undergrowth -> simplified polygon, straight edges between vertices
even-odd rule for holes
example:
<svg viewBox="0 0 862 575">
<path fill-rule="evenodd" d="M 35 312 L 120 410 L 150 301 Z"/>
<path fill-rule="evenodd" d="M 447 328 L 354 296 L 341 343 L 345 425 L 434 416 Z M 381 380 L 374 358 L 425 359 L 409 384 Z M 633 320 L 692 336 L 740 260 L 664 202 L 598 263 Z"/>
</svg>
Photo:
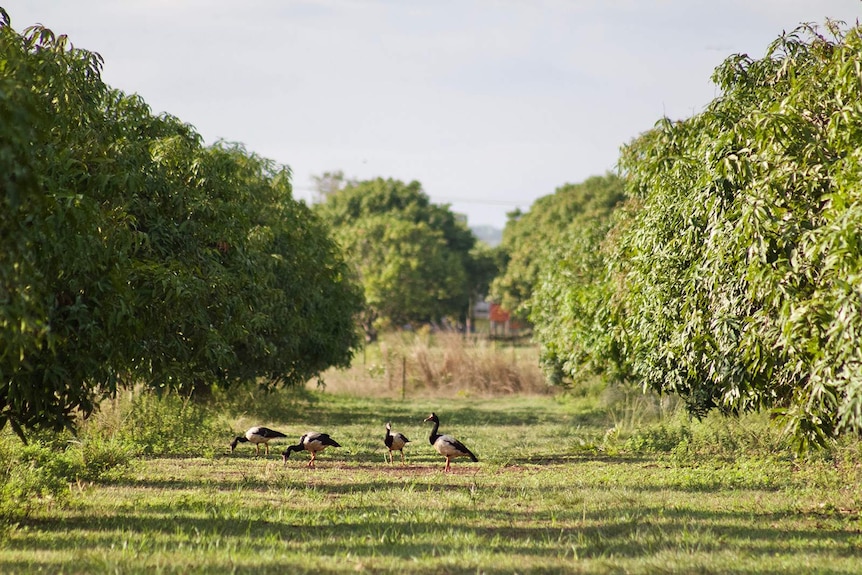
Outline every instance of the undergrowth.
<svg viewBox="0 0 862 575">
<path fill-rule="evenodd" d="M 84 425 L 82 429 L 85 443 L 104 441 L 111 441 L 132 455 L 213 455 L 207 439 L 225 433 L 227 429 L 217 416 L 219 412 L 212 401 L 196 401 L 174 394 L 157 395 L 149 392 L 136 391 L 127 393 L 124 397 L 105 403 L 99 413 Z"/>
<path fill-rule="evenodd" d="M 5 432 L 0 438 L 0 527 L 13 525 L 27 518 L 38 507 L 67 503 L 73 491 L 72 486 L 108 478 L 112 470 L 127 465 L 130 455 L 117 445 L 99 441 L 85 443 L 72 439 L 67 433 L 45 433 L 40 439 L 24 444 L 17 438 Z"/>
<path fill-rule="evenodd" d="M 212 456 L 217 450 L 210 439 L 229 432 L 213 405 L 197 403 L 174 395 L 158 396 L 150 392 L 133 391 L 103 403 L 100 410 L 89 418 L 81 421 L 77 436 L 64 432 L 43 431 L 33 434 L 25 444 L 8 430 L 0 434 L 0 526 L 8 527 L 26 519 L 38 507 L 50 504 L 64 504 L 77 489 L 90 482 L 109 480 L 122 475 L 123 469 L 133 458 L 158 455 Z"/>
</svg>

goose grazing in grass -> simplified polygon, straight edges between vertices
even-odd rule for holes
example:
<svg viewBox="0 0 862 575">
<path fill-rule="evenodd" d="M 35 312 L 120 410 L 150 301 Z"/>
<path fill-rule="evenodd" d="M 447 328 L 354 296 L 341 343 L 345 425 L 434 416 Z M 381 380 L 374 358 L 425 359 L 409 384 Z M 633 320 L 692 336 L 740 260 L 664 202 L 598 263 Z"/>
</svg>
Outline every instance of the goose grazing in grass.
<svg viewBox="0 0 862 575">
<path fill-rule="evenodd" d="M 391 428 L 391 422 L 387 422 L 386 427 L 386 434 L 384 438 L 384 443 L 389 451 L 389 457 L 390 463 L 394 463 L 393 451 L 398 451 L 401 453 L 402 465 L 405 461 L 403 450 L 404 446 L 411 441 L 405 436 L 398 432 L 392 433 Z"/>
<path fill-rule="evenodd" d="M 478 461 L 477 457 L 461 442 L 449 435 L 442 435 L 438 433 L 439 423 L 439 418 L 435 413 L 431 413 L 424 421 L 432 421 L 434 425 L 429 437 L 429 441 L 436 451 L 446 458 L 446 465 L 443 472 L 449 472 L 451 460 L 458 457 L 468 457 L 474 462 Z"/>
<path fill-rule="evenodd" d="M 330 446 L 335 447 L 341 447 L 341 445 L 325 433 L 315 432 L 309 432 L 301 436 L 298 444 L 289 446 L 282 454 L 283 462 L 286 463 L 291 453 L 306 450 L 311 453 L 311 458 L 306 467 L 315 467 L 316 454 L 321 451 Z"/>
<path fill-rule="evenodd" d="M 259 455 L 259 449 L 261 442 L 265 447 L 265 454 L 269 455 L 269 441 L 274 439 L 287 437 L 284 433 L 261 426 L 250 427 L 246 432 L 244 436 L 238 436 L 231 442 L 230 447 L 232 453 L 239 443 L 243 443 L 250 442 L 254 444 L 256 449 L 256 455 Z"/>
</svg>

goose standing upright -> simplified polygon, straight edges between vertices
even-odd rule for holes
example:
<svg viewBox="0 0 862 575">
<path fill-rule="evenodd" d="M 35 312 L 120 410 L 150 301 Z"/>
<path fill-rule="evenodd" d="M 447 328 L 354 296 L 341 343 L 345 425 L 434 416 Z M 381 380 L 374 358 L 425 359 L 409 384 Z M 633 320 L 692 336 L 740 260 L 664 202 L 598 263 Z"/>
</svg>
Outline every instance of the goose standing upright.
<svg viewBox="0 0 862 575">
<path fill-rule="evenodd" d="M 259 449 L 261 442 L 265 447 L 265 454 L 269 456 L 269 441 L 274 439 L 287 437 L 284 433 L 261 426 L 256 426 L 248 429 L 243 436 L 238 436 L 231 442 L 230 447 L 232 453 L 239 443 L 243 443 L 250 442 L 254 444 L 256 449 L 256 455 L 259 455 Z"/>
<path fill-rule="evenodd" d="M 453 437 L 448 435 L 442 435 L 438 433 L 439 423 L 439 418 L 435 413 L 431 413 L 424 421 L 432 421 L 434 425 L 429 437 L 429 441 L 436 451 L 446 458 L 446 465 L 443 472 L 449 472 L 451 459 L 459 457 L 468 457 L 474 462 L 478 461 L 477 457 L 462 443 Z"/>
<path fill-rule="evenodd" d="M 390 464 L 394 462 L 393 451 L 398 451 L 401 453 L 402 465 L 405 461 L 403 450 L 404 446 L 411 441 L 405 436 L 398 432 L 392 433 L 391 428 L 391 422 L 387 422 L 386 427 L 386 434 L 384 438 L 384 443 L 389 451 L 389 456 Z"/>
<path fill-rule="evenodd" d="M 311 453 L 311 458 L 306 467 L 315 467 L 316 454 L 321 451 L 330 446 L 335 447 L 341 447 L 341 445 L 325 433 L 315 432 L 309 432 L 301 436 L 297 445 L 291 445 L 282 453 L 283 461 L 285 465 L 291 453 L 306 450 Z"/>
</svg>

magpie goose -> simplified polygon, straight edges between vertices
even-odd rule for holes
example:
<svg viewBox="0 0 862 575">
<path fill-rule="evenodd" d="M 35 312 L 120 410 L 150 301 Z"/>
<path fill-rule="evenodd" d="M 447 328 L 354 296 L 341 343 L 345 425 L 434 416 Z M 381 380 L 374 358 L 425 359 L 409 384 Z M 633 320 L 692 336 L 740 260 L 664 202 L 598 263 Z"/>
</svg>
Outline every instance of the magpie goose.
<svg viewBox="0 0 862 575">
<path fill-rule="evenodd" d="M 246 432 L 244 436 L 238 436 L 231 442 L 230 447 L 232 453 L 239 443 L 243 443 L 250 442 L 254 444 L 256 449 L 256 455 L 259 455 L 259 449 L 261 442 L 265 447 L 265 454 L 269 455 L 269 441 L 274 439 L 287 437 L 284 433 L 261 426 L 250 427 Z"/>
<path fill-rule="evenodd" d="M 429 437 L 429 441 L 436 451 L 446 458 L 446 465 L 443 472 L 449 472 L 451 460 L 458 457 L 468 457 L 474 462 L 478 461 L 477 457 L 461 442 L 449 435 L 442 435 L 438 433 L 439 423 L 439 418 L 435 413 L 431 413 L 424 421 L 432 421 L 434 425 Z"/>
<path fill-rule="evenodd" d="M 311 458 L 306 467 L 315 467 L 316 454 L 330 446 L 335 447 L 341 447 L 341 445 L 325 433 L 315 432 L 308 432 L 301 436 L 297 445 L 291 445 L 282 453 L 283 461 L 286 465 L 287 460 L 292 452 L 299 452 L 307 449 L 311 454 Z"/>
<path fill-rule="evenodd" d="M 389 451 L 389 457 L 390 463 L 394 463 L 393 451 L 397 451 L 401 452 L 402 464 L 405 463 L 403 448 L 410 440 L 401 433 L 397 432 L 393 433 L 391 430 L 391 422 L 387 422 L 386 427 L 386 434 L 384 438 L 384 443 Z"/>
</svg>

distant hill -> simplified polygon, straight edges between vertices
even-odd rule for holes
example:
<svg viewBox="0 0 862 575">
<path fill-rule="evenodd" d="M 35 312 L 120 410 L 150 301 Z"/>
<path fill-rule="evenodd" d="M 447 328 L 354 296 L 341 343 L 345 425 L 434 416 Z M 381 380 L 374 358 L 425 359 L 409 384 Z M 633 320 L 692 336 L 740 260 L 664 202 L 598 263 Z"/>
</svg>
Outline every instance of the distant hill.
<svg viewBox="0 0 862 575">
<path fill-rule="evenodd" d="M 502 229 L 487 225 L 483 225 L 479 226 L 474 226 L 470 228 L 477 238 L 492 247 L 495 247 L 501 243 L 502 237 Z"/>
</svg>

